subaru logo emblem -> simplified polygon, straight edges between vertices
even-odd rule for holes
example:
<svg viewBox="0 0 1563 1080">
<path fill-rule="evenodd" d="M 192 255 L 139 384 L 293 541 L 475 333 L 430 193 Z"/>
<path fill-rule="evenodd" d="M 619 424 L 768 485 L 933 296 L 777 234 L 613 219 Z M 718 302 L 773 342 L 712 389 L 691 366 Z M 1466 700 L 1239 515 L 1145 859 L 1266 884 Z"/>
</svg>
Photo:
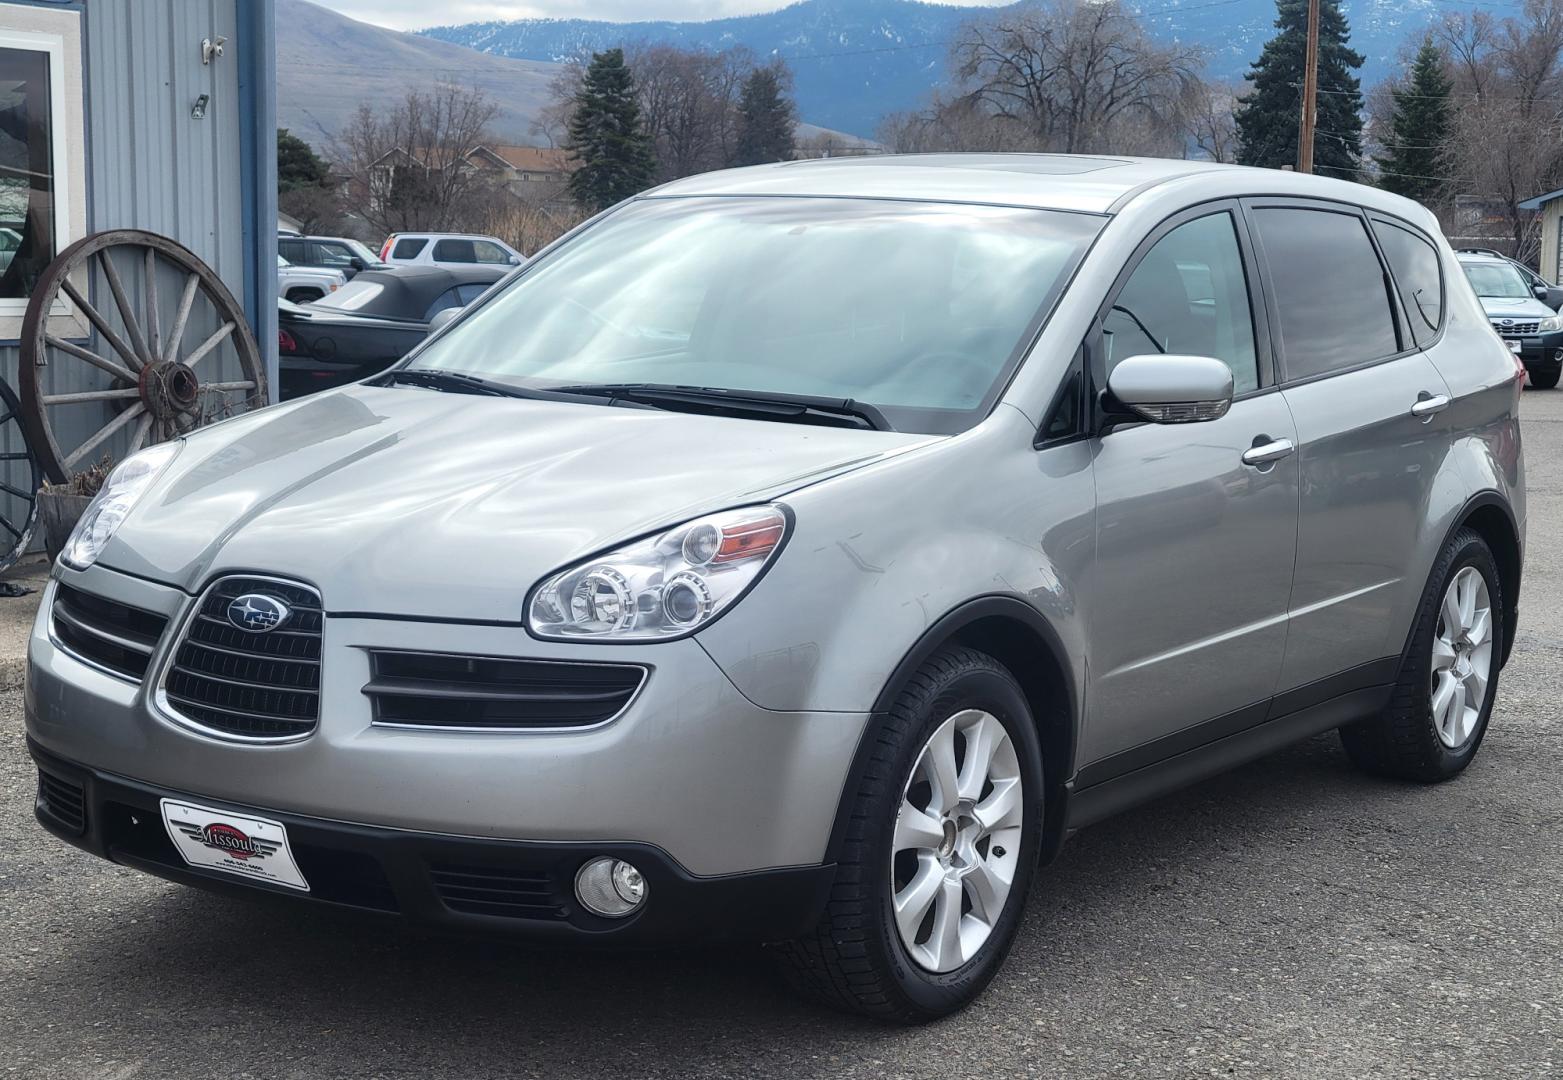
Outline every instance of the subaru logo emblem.
<svg viewBox="0 0 1563 1080">
<path fill-rule="evenodd" d="M 1513 324 L 1514 320 L 1511 318 L 1505 318 L 1501 320 L 1503 325 L 1507 326 Z"/>
<path fill-rule="evenodd" d="M 252 633 L 264 633 L 275 629 L 285 623 L 291 613 L 287 605 L 277 598 L 265 594 L 251 593 L 236 597 L 227 608 L 227 618 L 232 625 L 241 630 Z"/>
</svg>

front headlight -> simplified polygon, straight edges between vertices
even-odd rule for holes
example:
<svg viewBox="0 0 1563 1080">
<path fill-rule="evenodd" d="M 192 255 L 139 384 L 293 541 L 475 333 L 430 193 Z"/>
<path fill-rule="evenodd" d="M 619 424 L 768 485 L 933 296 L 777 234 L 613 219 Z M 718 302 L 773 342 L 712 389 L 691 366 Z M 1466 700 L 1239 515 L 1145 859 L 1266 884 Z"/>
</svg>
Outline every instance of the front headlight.
<svg viewBox="0 0 1563 1080">
<path fill-rule="evenodd" d="M 1563 316 L 1553 316 L 1541 320 L 1539 324 L 1539 330 L 1542 332 L 1551 332 L 1563 329 Z"/>
<path fill-rule="evenodd" d="M 77 570 L 84 570 L 93 564 L 144 493 L 173 460 L 183 443 L 167 442 L 152 446 L 131 456 L 115 468 L 76 524 L 59 557 L 61 562 Z"/>
<path fill-rule="evenodd" d="M 561 640 L 654 641 L 686 635 L 707 624 L 735 602 L 759 578 L 781 545 L 789 525 L 784 511 L 775 505 L 728 511 L 704 517 L 579 564 L 553 576 L 538 586 L 529 605 L 528 622 L 531 632 L 540 637 Z"/>
</svg>

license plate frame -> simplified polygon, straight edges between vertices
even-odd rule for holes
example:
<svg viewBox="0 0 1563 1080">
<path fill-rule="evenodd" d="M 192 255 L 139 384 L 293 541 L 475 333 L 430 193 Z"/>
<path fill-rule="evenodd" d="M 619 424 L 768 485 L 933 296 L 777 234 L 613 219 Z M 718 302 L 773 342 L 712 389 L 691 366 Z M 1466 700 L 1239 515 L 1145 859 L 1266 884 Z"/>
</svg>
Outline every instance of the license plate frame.
<svg viewBox="0 0 1563 1080">
<path fill-rule="evenodd" d="M 216 871 L 232 877 L 308 893 L 310 888 L 292 855 L 286 827 L 282 822 L 245 813 L 237 813 L 187 800 L 164 798 L 160 800 L 160 811 L 166 832 L 185 863 L 192 868 Z"/>
</svg>

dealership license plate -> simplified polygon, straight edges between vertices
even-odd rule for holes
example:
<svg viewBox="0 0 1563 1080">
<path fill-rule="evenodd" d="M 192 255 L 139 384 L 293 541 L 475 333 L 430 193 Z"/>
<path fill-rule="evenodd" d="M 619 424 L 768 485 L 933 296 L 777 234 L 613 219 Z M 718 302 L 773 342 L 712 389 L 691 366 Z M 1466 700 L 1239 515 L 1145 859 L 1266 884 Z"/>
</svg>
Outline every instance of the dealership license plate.
<svg viewBox="0 0 1563 1080">
<path fill-rule="evenodd" d="M 1522 351 L 1522 341 L 1513 339 L 1505 339 L 1505 343 L 1513 353 L 1517 354 Z"/>
<path fill-rule="evenodd" d="M 220 871 L 251 880 L 307 891 L 309 887 L 292 856 L 285 827 L 282 823 L 166 798 L 161 800 L 161 811 L 166 830 L 185 862 L 193 867 Z"/>
</svg>

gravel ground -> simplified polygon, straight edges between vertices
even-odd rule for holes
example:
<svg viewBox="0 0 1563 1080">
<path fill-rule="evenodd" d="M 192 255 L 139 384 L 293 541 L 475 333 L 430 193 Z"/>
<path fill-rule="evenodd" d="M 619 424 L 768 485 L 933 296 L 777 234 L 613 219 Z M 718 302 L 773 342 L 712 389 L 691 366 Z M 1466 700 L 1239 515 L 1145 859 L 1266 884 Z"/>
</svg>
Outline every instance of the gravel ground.
<svg viewBox="0 0 1563 1080">
<path fill-rule="evenodd" d="M 32 822 L 33 775 L 24 748 L 18 694 L 0 696 L 0 1077 L 277 1077 L 917 1077 L 1563 1077 L 1563 727 L 1556 704 L 1563 692 L 1563 596 L 1558 565 L 1563 524 L 1563 392 L 1525 395 L 1530 491 L 1529 556 L 1520 636 L 1481 755 L 1459 781 L 1429 789 L 1367 779 L 1350 769 L 1333 736 L 1319 738 L 1081 833 L 1044 877 L 1009 962 L 986 995 L 963 1015 L 919 1030 L 893 1030 L 819 1011 L 788 996 L 757 950 L 582 956 L 427 937 L 289 907 L 243 903 L 185 889 L 95 860 L 50 838 Z"/>
</svg>

